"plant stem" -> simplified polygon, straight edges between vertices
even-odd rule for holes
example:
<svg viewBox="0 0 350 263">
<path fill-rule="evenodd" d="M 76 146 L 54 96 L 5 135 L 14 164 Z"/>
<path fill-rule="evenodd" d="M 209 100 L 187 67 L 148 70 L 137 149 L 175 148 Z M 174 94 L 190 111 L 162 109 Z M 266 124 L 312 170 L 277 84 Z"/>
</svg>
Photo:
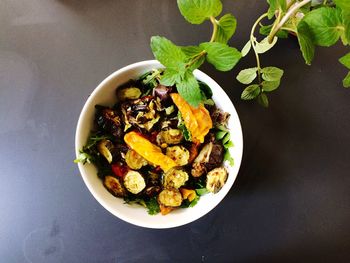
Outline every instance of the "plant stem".
<svg viewBox="0 0 350 263">
<path fill-rule="evenodd" d="M 250 41 L 254 51 L 256 59 L 257 65 L 257 72 L 259 84 L 261 83 L 261 76 L 260 78 L 261 72 L 261 68 L 259 56 L 255 49 L 255 42 L 254 33 L 256 29 L 256 28 L 260 22 L 262 20 L 269 15 L 267 14 L 269 13 L 265 13 L 259 17 L 256 21 L 252 27 L 250 35 Z"/>
<path fill-rule="evenodd" d="M 295 15 L 295 14 L 299 9 L 312 1 L 313 0 L 304 0 L 302 1 L 297 3 L 291 6 L 289 10 L 287 12 L 283 17 L 276 27 L 272 30 L 271 31 L 268 37 L 268 42 L 271 44 L 274 38 L 277 33 L 281 28 L 288 20 L 291 16 Z"/>
<path fill-rule="evenodd" d="M 211 23 L 212 21 L 213 27 L 213 32 L 211 37 L 210 42 L 214 42 L 217 35 L 218 26 L 215 17 L 211 16 L 210 19 Z"/>
<path fill-rule="evenodd" d="M 202 57 L 206 55 L 208 53 L 204 50 L 202 51 L 195 56 L 194 57 L 191 61 L 186 64 L 186 68 L 189 68 L 190 67 L 197 61 Z"/>
</svg>

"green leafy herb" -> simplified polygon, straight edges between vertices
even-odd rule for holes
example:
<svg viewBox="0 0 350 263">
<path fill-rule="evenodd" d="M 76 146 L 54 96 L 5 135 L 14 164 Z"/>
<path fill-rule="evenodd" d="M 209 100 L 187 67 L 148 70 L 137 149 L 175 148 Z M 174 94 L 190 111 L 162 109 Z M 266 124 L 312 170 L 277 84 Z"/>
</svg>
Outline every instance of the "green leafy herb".
<svg viewBox="0 0 350 263">
<path fill-rule="evenodd" d="M 178 111 L 178 127 L 181 131 L 183 135 L 185 140 L 188 141 L 192 141 L 191 133 L 190 132 L 186 127 L 184 122 L 180 111 Z"/>
<path fill-rule="evenodd" d="M 210 41 L 202 43 L 197 46 L 177 46 L 169 40 L 163 37 L 155 36 L 151 38 L 151 48 L 155 58 L 161 62 L 165 67 L 165 71 L 160 79 L 160 83 L 167 86 L 171 86 L 175 85 L 180 95 L 190 104 L 195 107 L 209 98 L 201 88 L 194 76 L 193 71 L 201 66 L 205 60 L 213 65 L 219 70 L 224 71 L 231 70 L 237 63 L 241 57 L 240 52 L 226 44 L 235 32 L 236 26 L 236 19 L 230 14 L 226 14 L 217 20 L 216 17 L 222 12 L 222 4 L 220 0 L 177 0 L 178 6 L 181 13 L 187 21 L 193 24 L 201 24 L 206 20 L 210 20 L 213 26 L 213 32 Z"/>
<path fill-rule="evenodd" d="M 153 215 L 158 214 L 160 212 L 160 208 L 158 203 L 156 197 L 154 197 L 150 199 L 146 201 L 145 200 L 145 204 L 148 210 L 148 214 Z"/>
<path fill-rule="evenodd" d="M 276 67 L 266 67 L 261 69 L 262 77 L 264 80 L 269 81 L 280 81 L 280 80 L 283 75 L 283 70 L 280 69 Z"/>
<path fill-rule="evenodd" d="M 261 91 L 260 90 L 260 86 L 257 84 L 253 84 L 244 89 L 244 90 L 241 95 L 241 99 L 246 100 L 251 100 L 255 98 L 259 95 Z"/>
<path fill-rule="evenodd" d="M 308 24 L 303 21 L 299 23 L 297 28 L 299 45 L 306 64 L 311 65 L 311 63 L 314 57 L 315 50 L 315 46 L 312 38 L 312 34 L 309 28 Z"/>
<path fill-rule="evenodd" d="M 198 196 L 201 196 L 206 194 L 210 192 L 204 187 L 205 188 L 201 188 L 195 189 L 195 190 Z"/>
<path fill-rule="evenodd" d="M 237 80 L 243 84 L 249 84 L 253 82 L 257 76 L 257 67 L 253 67 L 255 68 L 251 68 L 245 69 L 239 72 L 239 74 L 237 76 Z"/>
</svg>

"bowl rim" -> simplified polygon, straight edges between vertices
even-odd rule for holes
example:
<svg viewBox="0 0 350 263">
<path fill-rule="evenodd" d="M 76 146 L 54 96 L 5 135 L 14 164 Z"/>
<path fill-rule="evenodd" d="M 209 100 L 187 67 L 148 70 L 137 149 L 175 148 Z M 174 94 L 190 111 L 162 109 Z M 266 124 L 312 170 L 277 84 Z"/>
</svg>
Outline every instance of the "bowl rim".
<svg viewBox="0 0 350 263">
<path fill-rule="evenodd" d="M 124 214 L 116 212 L 102 197 L 97 194 L 92 184 L 89 182 L 84 170 L 82 163 L 78 163 L 79 172 L 85 184 L 95 199 L 108 211 L 113 215 L 126 222 L 141 227 L 156 229 L 167 229 L 182 226 L 193 222 L 202 217 L 211 211 L 225 198 L 232 187 L 238 175 L 242 161 L 244 145 L 243 133 L 241 123 L 237 111 L 230 98 L 222 87 L 213 79 L 209 75 L 198 69 L 194 71 L 194 75 L 201 75 L 209 80 L 214 84 L 221 89 L 224 94 L 228 97 L 232 105 L 233 112 L 236 116 L 237 123 L 236 124 L 239 128 L 235 131 L 241 139 L 240 147 L 239 158 L 235 157 L 234 166 L 238 166 L 237 171 L 231 184 L 220 200 L 218 200 L 214 206 L 204 212 L 177 223 L 163 225 L 151 226 L 133 218 L 124 215 Z M 88 97 L 80 113 L 76 128 L 75 139 L 75 153 L 77 158 L 79 154 L 79 138 L 81 129 L 84 124 L 83 120 L 84 116 L 96 94 L 107 84 L 117 76 L 135 68 L 152 65 L 158 65 L 155 67 L 163 67 L 159 61 L 155 60 L 146 60 L 127 65 L 113 72 L 100 82 L 100 83 L 92 92 Z"/>
</svg>

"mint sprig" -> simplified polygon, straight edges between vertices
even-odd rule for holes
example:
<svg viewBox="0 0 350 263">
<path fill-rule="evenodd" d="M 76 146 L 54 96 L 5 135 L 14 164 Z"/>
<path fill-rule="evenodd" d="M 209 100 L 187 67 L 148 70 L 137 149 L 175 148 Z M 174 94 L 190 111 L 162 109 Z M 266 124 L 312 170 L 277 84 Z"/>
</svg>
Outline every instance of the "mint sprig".
<svg viewBox="0 0 350 263">
<path fill-rule="evenodd" d="M 206 99 L 199 87 L 198 81 L 194 78 L 193 71 L 198 68 L 206 61 L 211 64 L 217 69 L 221 71 L 229 71 L 237 64 L 241 57 L 241 53 L 236 49 L 227 45 L 227 43 L 234 33 L 237 25 L 235 17 L 229 13 L 223 16 L 218 20 L 215 18 L 222 12 L 222 4 L 220 0 L 177 0 L 178 6 L 181 13 L 187 21 L 193 24 L 200 24 L 209 19 L 213 26 L 213 32 L 210 41 L 191 46 L 178 46 L 164 37 L 157 36 L 151 37 L 151 48 L 155 58 L 161 62 L 165 66 L 165 70 L 160 80 L 161 84 L 169 86 L 175 85 L 180 95 L 190 104 L 196 107 Z"/>
<path fill-rule="evenodd" d="M 336 44 L 341 40 L 344 45 L 349 45 L 350 41 L 350 0 L 267 0 L 269 5 L 269 9 L 257 19 L 252 28 L 249 42 L 242 48 L 242 56 L 246 56 L 252 48 L 256 58 L 257 66 L 242 70 L 237 76 L 237 80 L 243 84 L 250 85 L 243 90 L 241 97 L 244 100 L 248 100 L 257 99 L 258 102 L 266 108 L 269 104 L 267 93 L 275 90 L 279 87 L 284 71 L 276 67 L 261 67 L 260 55 L 268 51 L 275 45 L 279 38 L 285 38 L 290 34 L 295 35 L 298 39 L 301 52 L 306 64 L 310 65 L 314 57 L 316 46 L 321 46 L 328 47 Z M 350 56 L 349 54 L 340 59 L 340 62 L 350 69 Z M 254 34 L 258 26 L 260 27 L 259 32 L 263 35 L 268 35 L 259 42 Z M 343 81 L 343 87 L 350 87 L 350 71 Z M 267 20 L 271 22 L 267 26 L 262 23 Z M 256 83 L 252 82 L 256 79 Z"/>
</svg>

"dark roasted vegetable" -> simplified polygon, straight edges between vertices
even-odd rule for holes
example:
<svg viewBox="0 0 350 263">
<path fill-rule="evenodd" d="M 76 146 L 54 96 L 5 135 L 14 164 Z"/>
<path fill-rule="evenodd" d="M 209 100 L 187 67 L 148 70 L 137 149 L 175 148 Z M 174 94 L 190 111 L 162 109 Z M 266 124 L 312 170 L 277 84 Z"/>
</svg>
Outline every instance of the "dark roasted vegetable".
<svg viewBox="0 0 350 263">
<path fill-rule="evenodd" d="M 113 157 L 113 153 L 115 150 L 115 148 L 113 144 L 110 140 L 103 139 L 97 144 L 97 148 L 100 154 L 105 157 L 108 162 L 108 163 L 112 163 Z"/>
<path fill-rule="evenodd" d="M 123 114 L 123 118 L 125 125 L 124 131 L 128 130 L 132 126 L 150 131 L 157 122 L 159 121 L 160 117 L 157 111 L 156 106 L 154 99 L 150 96 L 146 96 L 146 97 L 128 102 L 123 103 L 121 108 Z"/>
<path fill-rule="evenodd" d="M 127 195 L 127 193 L 125 189 L 119 180 L 120 179 L 110 176 L 106 176 L 104 180 L 104 184 L 107 189 L 114 195 L 118 197 L 123 197 Z"/>
<path fill-rule="evenodd" d="M 140 98 L 140 97 L 142 93 L 140 89 L 138 87 L 130 86 L 131 87 L 122 88 L 118 88 L 117 91 L 117 97 L 119 100 L 120 101 L 131 100 Z"/>
<path fill-rule="evenodd" d="M 191 172 L 192 176 L 197 177 L 201 176 L 202 175 L 206 172 L 211 170 L 216 167 L 220 166 L 223 160 L 224 154 L 224 150 L 222 145 L 217 143 L 209 142 L 202 149 L 194 161 L 193 164 Z"/>
<path fill-rule="evenodd" d="M 115 111 L 107 107 L 100 106 L 96 106 L 96 110 L 95 121 L 98 127 L 104 131 L 114 136 L 118 139 L 122 137 L 123 133 L 121 120 L 120 118 Z"/>
<path fill-rule="evenodd" d="M 160 99 L 161 103 L 164 107 L 167 107 L 171 105 L 172 101 L 170 97 L 170 93 L 172 92 L 172 88 L 160 84 L 155 88 L 153 90 L 153 96 L 157 97 Z"/>
</svg>

